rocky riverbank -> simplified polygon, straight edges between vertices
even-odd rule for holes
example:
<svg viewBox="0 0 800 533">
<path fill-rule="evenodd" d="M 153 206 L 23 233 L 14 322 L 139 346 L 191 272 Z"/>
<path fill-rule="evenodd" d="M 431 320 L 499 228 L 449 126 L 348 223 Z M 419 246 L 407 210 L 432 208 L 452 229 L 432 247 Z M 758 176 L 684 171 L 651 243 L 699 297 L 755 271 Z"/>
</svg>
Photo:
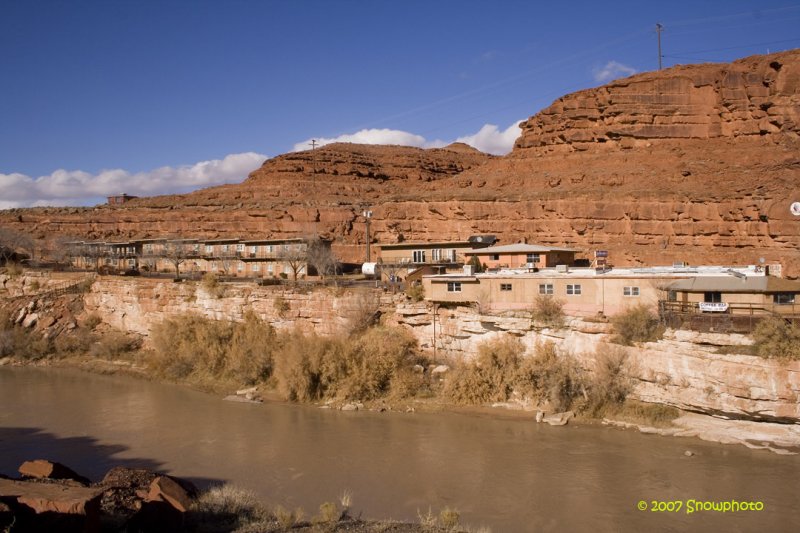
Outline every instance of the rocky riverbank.
<svg viewBox="0 0 800 533">
<path fill-rule="evenodd" d="M 251 493 L 229 485 L 220 485 L 200 492 L 190 481 L 150 470 L 115 467 L 108 471 L 100 481 L 92 482 L 61 463 L 38 459 L 25 462 L 18 468 L 18 478 L 8 478 L 0 473 L 0 531 L 25 532 L 95 533 L 124 531 L 142 533 L 213 532 L 293 532 L 316 531 L 364 533 L 383 532 L 444 532 L 465 531 L 459 525 L 458 513 L 451 510 L 421 518 L 421 524 L 368 520 L 353 517 L 349 495 L 343 495 L 338 503 L 326 502 L 321 505 L 317 514 L 309 516 L 301 509 L 288 510 L 279 506 L 272 508 L 260 502 Z"/>
</svg>

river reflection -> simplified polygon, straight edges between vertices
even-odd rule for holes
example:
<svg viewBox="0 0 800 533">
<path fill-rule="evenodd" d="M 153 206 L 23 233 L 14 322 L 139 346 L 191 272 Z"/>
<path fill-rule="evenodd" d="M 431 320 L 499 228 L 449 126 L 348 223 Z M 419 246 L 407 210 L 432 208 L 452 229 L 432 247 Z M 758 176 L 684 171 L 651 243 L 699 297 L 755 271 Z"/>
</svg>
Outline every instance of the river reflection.
<svg viewBox="0 0 800 533">
<path fill-rule="evenodd" d="M 0 368 L 0 473 L 13 474 L 23 459 L 46 458 L 60 461 L 95 480 L 115 464 L 156 468 L 203 483 L 230 481 L 253 490 L 271 502 L 314 512 L 323 501 L 336 501 L 344 489 L 353 493 L 354 509 L 369 517 L 417 520 L 417 512 L 449 506 L 459 509 L 464 523 L 489 526 L 494 533 L 509 531 L 628 531 L 657 530 L 796 531 L 800 526 L 798 487 L 800 459 L 688 439 L 666 438 L 601 427 L 571 426 L 556 428 L 521 420 L 472 415 L 342 412 L 282 404 L 256 405 L 233 403 L 180 387 L 117 376 L 101 376 L 64 369 Z M 636 509 L 638 500 L 688 500 L 754 500 L 764 502 L 764 511 L 744 513 L 655 513 Z M 683 456 L 687 448 L 697 453 L 692 457 Z"/>
</svg>

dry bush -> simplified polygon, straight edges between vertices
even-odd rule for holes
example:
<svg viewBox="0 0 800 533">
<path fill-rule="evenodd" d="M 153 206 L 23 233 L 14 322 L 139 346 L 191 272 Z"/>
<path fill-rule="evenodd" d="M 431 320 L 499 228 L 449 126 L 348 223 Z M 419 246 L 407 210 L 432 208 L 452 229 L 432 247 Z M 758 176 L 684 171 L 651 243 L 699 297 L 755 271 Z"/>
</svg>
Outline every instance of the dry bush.
<svg viewBox="0 0 800 533">
<path fill-rule="evenodd" d="M 138 338 L 117 330 L 112 330 L 99 336 L 98 340 L 90 347 L 89 354 L 94 357 L 110 359 L 118 359 L 127 356 L 137 351 L 141 346 L 141 340 Z"/>
<path fill-rule="evenodd" d="M 20 326 L 13 326 L 0 332 L 0 357 L 7 356 L 14 356 L 21 359 L 32 360 L 38 360 L 44 358 L 53 354 L 55 350 L 52 340 L 44 337 L 42 334 L 32 329 L 27 329 Z"/>
<path fill-rule="evenodd" d="M 523 344 L 517 338 L 507 336 L 479 344 L 477 354 L 474 360 L 456 368 L 447 376 L 443 391 L 446 398 L 456 403 L 463 404 L 478 404 L 508 400 L 513 391 L 520 360 L 525 351 Z"/>
<path fill-rule="evenodd" d="M 548 403 L 554 411 L 565 411 L 571 408 L 576 398 L 583 394 L 584 388 L 582 372 L 569 353 L 559 353 L 553 342 L 543 342 L 536 345 L 533 356 L 525 358 L 521 363 L 516 375 L 515 380 L 517 391 L 527 398 Z"/>
<path fill-rule="evenodd" d="M 254 493 L 228 484 L 213 487 L 200 495 L 194 502 L 187 516 L 187 524 L 191 525 L 190 530 L 200 532 L 239 531 L 269 531 L 273 525 L 274 518 L 261 503 Z"/>
<path fill-rule="evenodd" d="M 389 395 L 411 394 L 415 389 L 409 383 L 408 373 L 412 372 L 411 367 L 417 362 L 416 341 L 410 334 L 399 328 L 370 328 L 360 336 L 347 338 L 324 338 L 314 335 L 306 335 L 296 330 L 279 338 L 279 348 L 274 352 L 275 366 L 274 375 L 279 392 L 289 401 L 313 401 L 323 398 L 334 398 L 365 401 Z"/>
<path fill-rule="evenodd" d="M 225 292 L 224 287 L 220 282 L 216 274 L 209 272 L 203 275 L 200 285 L 205 291 L 209 295 L 218 299 L 223 297 Z"/>
<path fill-rule="evenodd" d="M 419 302 L 424 299 L 425 293 L 424 286 L 420 283 L 416 283 L 408 286 L 405 292 L 408 297 L 414 302 Z"/>
<path fill-rule="evenodd" d="M 23 267 L 19 264 L 15 262 L 10 262 L 6 264 L 5 272 L 10 278 L 14 279 L 22 275 L 24 271 Z"/>
<path fill-rule="evenodd" d="M 313 521 L 319 523 L 328 523 L 328 524 L 336 522 L 340 519 L 341 513 L 335 504 L 331 502 L 325 502 L 319 506 L 320 515 Z"/>
<path fill-rule="evenodd" d="M 459 525 L 460 519 L 460 513 L 456 510 L 449 507 L 446 507 L 440 511 L 439 520 L 440 526 L 448 530 L 454 531 Z"/>
<path fill-rule="evenodd" d="M 253 383 L 267 378 L 271 368 L 271 350 L 274 333 L 269 325 L 264 323 L 253 314 L 249 312 L 242 323 L 214 320 L 196 315 L 186 315 L 169 318 L 154 327 L 152 331 L 153 351 L 148 359 L 151 366 L 157 373 L 172 379 L 192 377 L 201 380 L 207 378 L 229 378 L 248 383 Z"/>
<path fill-rule="evenodd" d="M 755 342 L 755 351 L 759 356 L 767 358 L 775 358 L 783 360 L 800 360 L 800 329 L 796 326 L 779 317 L 771 316 L 760 321 L 754 329 L 752 336 Z"/>
<path fill-rule="evenodd" d="M 659 340 L 663 334 L 664 329 L 659 322 L 658 316 L 652 312 L 651 308 L 643 303 L 629 308 L 623 312 L 616 315 L 611 318 L 615 334 L 612 340 L 613 342 L 629 346 L 636 342 L 646 342 Z"/>
<path fill-rule="evenodd" d="M 326 360 L 331 359 L 336 360 L 341 358 L 341 353 L 344 349 L 344 342 L 339 339 L 329 339 L 320 337 L 315 334 L 305 335 L 300 329 L 296 329 L 291 332 L 282 334 L 279 339 L 279 346 L 274 353 L 274 377 L 279 392 L 286 400 L 293 401 L 308 402 L 317 400 L 325 396 L 329 385 L 327 373 L 323 369 Z"/>
<path fill-rule="evenodd" d="M 680 416 L 680 412 L 677 408 L 660 404 L 646 403 L 628 399 L 618 410 L 613 413 L 615 417 L 634 422 L 646 424 L 657 427 L 668 427 L 672 425 L 672 421 Z"/>
<path fill-rule="evenodd" d="M 274 514 L 280 526 L 287 530 L 292 528 L 303 520 L 304 512 L 302 508 L 296 508 L 295 510 L 291 511 L 279 505 L 274 509 Z"/>
<path fill-rule="evenodd" d="M 563 302 L 551 295 L 539 294 L 535 297 L 533 304 L 532 317 L 534 321 L 551 327 L 558 328 L 563 327 L 564 319 Z"/>
<path fill-rule="evenodd" d="M 64 331 L 54 339 L 54 349 L 59 356 L 83 355 L 88 354 L 91 349 L 93 344 L 97 341 L 97 337 L 87 327 L 79 327 L 69 331 Z"/>
<path fill-rule="evenodd" d="M 279 296 L 273 300 L 273 307 L 276 312 L 280 317 L 284 317 L 286 313 L 290 308 L 289 304 L 284 298 Z"/>
<path fill-rule="evenodd" d="M 633 390 L 633 381 L 630 376 L 630 371 L 627 353 L 624 348 L 613 346 L 598 347 L 595 360 L 595 367 L 586 384 L 588 391 L 588 398 L 581 410 L 594 417 L 598 417 L 604 414 L 618 411 L 624 403 L 628 395 Z"/>
<path fill-rule="evenodd" d="M 377 324 L 380 318 L 380 301 L 378 295 L 372 292 L 360 292 L 351 300 L 351 304 L 347 310 L 345 316 L 346 320 L 345 327 L 346 332 L 351 335 L 356 335 L 365 331 L 371 327 Z"/>
<path fill-rule="evenodd" d="M 95 313 L 87 315 L 83 322 L 84 322 L 83 326 L 88 329 L 92 330 L 99 325 L 102 321 L 101 317 Z"/>
</svg>

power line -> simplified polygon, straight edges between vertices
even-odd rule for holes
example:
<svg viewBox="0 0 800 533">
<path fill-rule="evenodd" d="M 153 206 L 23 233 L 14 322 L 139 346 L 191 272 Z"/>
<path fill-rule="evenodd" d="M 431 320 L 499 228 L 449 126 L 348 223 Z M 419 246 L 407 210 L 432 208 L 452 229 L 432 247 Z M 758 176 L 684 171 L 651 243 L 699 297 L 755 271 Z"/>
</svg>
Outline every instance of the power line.
<svg viewBox="0 0 800 533">
<path fill-rule="evenodd" d="M 748 48 L 756 46 L 761 46 L 794 42 L 800 42 L 800 37 L 795 39 L 788 39 L 775 41 L 755 43 L 737 46 L 721 48 L 692 51 L 687 51 L 677 52 L 680 54 L 700 54 L 713 52 L 724 51 Z M 676 57 L 678 56 L 667 55 L 663 57 Z"/>
</svg>

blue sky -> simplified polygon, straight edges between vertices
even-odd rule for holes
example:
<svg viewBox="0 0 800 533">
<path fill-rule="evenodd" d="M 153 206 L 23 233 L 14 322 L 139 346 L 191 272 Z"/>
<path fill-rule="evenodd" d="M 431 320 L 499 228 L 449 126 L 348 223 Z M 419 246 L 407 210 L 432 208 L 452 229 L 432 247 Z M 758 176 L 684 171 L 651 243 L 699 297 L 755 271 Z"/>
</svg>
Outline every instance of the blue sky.
<svg viewBox="0 0 800 533">
<path fill-rule="evenodd" d="M 514 125 L 566 93 L 601 84 L 610 79 L 657 68 L 655 22 L 663 24 L 664 65 L 710 61 L 727 61 L 748 55 L 800 47 L 800 1 L 655 2 L 546 2 L 501 0 L 221 1 L 82 1 L 0 0 L 0 208 L 41 204 L 74 205 L 95 203 L 102 195 L 119 192 L 146 194 L 188 190 L 217 183 L 239 182 L 265 158 L 306 146 L 309 138 L 438 146 L 459 139 L 496 154 L 509 150 L 517 131 Z"/>
</svg>

